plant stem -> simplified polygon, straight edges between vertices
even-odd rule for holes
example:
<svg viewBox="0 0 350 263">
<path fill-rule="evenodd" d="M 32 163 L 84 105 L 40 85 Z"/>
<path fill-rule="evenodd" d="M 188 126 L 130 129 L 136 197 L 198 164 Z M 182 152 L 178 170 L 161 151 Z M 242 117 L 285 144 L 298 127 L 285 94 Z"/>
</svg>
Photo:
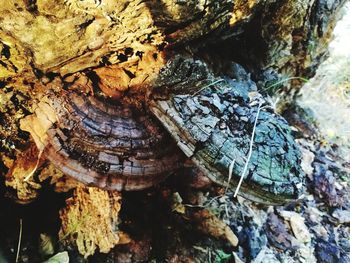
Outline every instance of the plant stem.
<svg viewBox="0 0 350 263">
<path fill-rule="evenodd" d="M 22 219 L 20 219 L 20 220 L 19 224 L 20 222 L 19 234 L 18 243 L 16 255 L 16 258 L 15 262 L 17 263 L 19 258 L 20 249 L 22 236 Z"/>
<path fill-rule="evenodd" d="M 262 103 L 263 102 L 260 102 L 258 108 L 254 124 L 251 138 L 249 148 L 248 156 L 243 170 L 241 174 L 240 180 L 235 191 L 234 196 L 235 197 L 236 197 L 238 193 L 244 178 L 245 174 L 247 170 L 250 159 L 251 158 L 253 145 L 255 133 L 257 123 L 260 111 Z"/>
</svg>

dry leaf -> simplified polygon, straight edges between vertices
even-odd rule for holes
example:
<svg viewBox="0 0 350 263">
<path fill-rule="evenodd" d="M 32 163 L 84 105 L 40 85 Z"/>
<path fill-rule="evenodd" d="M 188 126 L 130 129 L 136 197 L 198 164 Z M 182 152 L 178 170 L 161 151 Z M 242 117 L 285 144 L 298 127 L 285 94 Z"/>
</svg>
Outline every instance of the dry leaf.
<svg viewBox="0 0 350 263">
<path fill-rule="evenodd" d="M 43 262 L 44 263 L 69 263 L 69 259 L 68 252 L 65 251 L 63 252 L 58 253 L 49 259 Z"/>
<path fill-rule="evenodd" d="M 294 214 L 290 219 L 290 223 L 294 236 L 301 242 L 306 243 L 311 241 L 311 236 L 309 232 L 307 227 L 304 222 L 304 218 L 299 215 L 300 214 Z"/>
<path fill-rule="evenodd" d="M 203 232 L 217 238 L 222 238 L 226 239 L 230 242 L 232 246 L 236 247 L 238 244 L 238 238 L 230 228 L 228 225 L 227 225 L 221 220 L 209 211 L 205 209 L 193 213 L 193 218 L 197 224 L 197 227 Z"/>
<path fill-rule="evenodd" d="M 32 180 L 26 180 L 24 179 L 30 175 L 33 175 L 34 173 L 40 165 L 41 160 L 40 159 L 38 150 L 36 146 L 32 145 L 30 148 L 17 155 L 17 159 L 9 170 L 6 175 L 6 185 L 16 190 L 18 202 L 23 203 L 28 203 L 32 201 L 36 198 L 38 194 L 37 190 L 41 188 L 41 185 L 37 183 Z"/>
</svg>

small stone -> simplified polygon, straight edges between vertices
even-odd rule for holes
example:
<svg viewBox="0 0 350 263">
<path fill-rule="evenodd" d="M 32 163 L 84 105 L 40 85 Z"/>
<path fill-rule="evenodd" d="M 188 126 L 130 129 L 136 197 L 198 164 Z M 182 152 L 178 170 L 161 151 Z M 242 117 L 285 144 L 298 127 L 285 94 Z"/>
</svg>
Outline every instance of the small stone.
<svg viewBox="0 0 350 263">
<path fill-rule="evenodd" d="M 269 214 L 274 212 L 274 206 L 268 206 L 266 212 Z"/>
<path fill-rule="evenodd" d="M 234 259 L 234 263 L 243 263 L 243 262 L 235 252 L 233 252 Z"/>
<path fill-rule="evenodd" d="M 314 254 L 314 249 L 310 247 L 307 245 L 301 245 L 297 252 L 298 259 L 303 263 L 316 263 L 317 261 L 317 260 Z"/>
<path fill-rule="evenodd" d="M 308 195 L 304 198 L 308 201 L 313 201 L 315 199 L 313 195 L 309 194 L 311 195 Z"/>
<path fill-rule="evenodd" d="M 227 126 L 225 122 L 220 122 L 219 127 L 222 131 L 223 130 L 227 128 Z"/>
<path fill-rule="evenodd" d="M 294 214 L 290 219 L 290 223 L 294 236 L 301 242 L 306 243 L 311 241 L 311 236 L 309 232 L 307 227 L 304 222 L 304 218 L 299 215 L 300 214 Z"/>
<path fill-rule="evenodd" d="M 344 186 L 343 188 L 343 184 L 342 186 L 339 182 L 335 182 L 335 184 L 336 190 L 340 191 L 343 190 Z"/>
<path fill-rule="evenodd" d="M 325 227 L 321 225 L 317 225 L 312 228 L 313 232 L 315 233 L 317 237 L 325 239 L 329 238 L 328 237 L 328 233 Z"/>
<path fill-rule="evenodd" d="M 306 211 L 307 216 L 308 220 L 312 223 L 317 223 L 317 224 L 321 222 L 323 213 L 316 208 L 312 207 L 309 207 Z"/>
<path fill-rule="evenodd" d="M 279 213 L 284 219 L 289 221 L 291 218 L 291 217 L 296 215 L 298 213 L 291 211 L 280 211 Z"/>
<path fill-rule="evenodd" d="M 307 149 L 303 148 L 305 147 L 300 147 L 302 155 L 301 165 L 302 169 L 305 173 L 307 175 L 312 175 L 313 171 L 312 163 L 313 163 L 315 156 L 312 152 Z"/>
<path fill-rule="evenodd" d="M 350 211 L 348 210 L 346 210 L 336 209 L 332 214 L 333 217 L 337 219 L 340 224 L 349 223 L 350 223 Z"/>
</svg>

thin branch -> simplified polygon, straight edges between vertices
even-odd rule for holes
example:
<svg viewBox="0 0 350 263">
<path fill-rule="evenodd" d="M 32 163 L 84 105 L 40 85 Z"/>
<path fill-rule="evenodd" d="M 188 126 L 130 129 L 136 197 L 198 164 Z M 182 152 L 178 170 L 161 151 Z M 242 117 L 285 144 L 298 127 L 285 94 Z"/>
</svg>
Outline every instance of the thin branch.
<svg viewBox="0 0 350 263">
<path fill-rule="evenodd" d="M 229 184 L 232 178 L 233 169 L 236 159 L 235 157 L 230 164 L 229 169 L 229 173 L 227 185 L 225 189 L 225 195 L 228 190 Z"/>
<path fill-rule="evenodd" d="M 20 223 L 19 234 L 18 243 L 16 255 L 16 259 L 15 262 L 17 263 L 19 258 L 20 249 L 22 236 L 22 219 L 20 219 Z"/>
<path fill-rule="evenodd" d="M 260 111 L 262 103 L 263 102 L 260 102 L 258 108 L 254 124 L 251 138 L 249 148 L 249 150 L 246 162 L 243 170 L 241 174 L 240 180 L 235 191 L 234 196 L 235 197 L 236 197 L 238 193 L 246 173 L 250 159 L 252 154 L 254 139 L 256 127 Z"/>
</svg>

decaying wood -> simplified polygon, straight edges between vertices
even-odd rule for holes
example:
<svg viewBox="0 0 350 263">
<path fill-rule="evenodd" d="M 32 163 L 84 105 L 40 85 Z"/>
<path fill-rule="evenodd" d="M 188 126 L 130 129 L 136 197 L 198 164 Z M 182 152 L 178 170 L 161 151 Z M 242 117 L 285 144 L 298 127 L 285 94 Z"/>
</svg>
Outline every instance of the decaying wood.
<svg viewBox="0 0 350 263">
<path fill-rule="evenodd" d="M 138 64 L 148 65 L 144 69 L 151 72 L 156 63 L 144 59 L 145 57 L 156 58 L 167 44 L 183 43 L 220 29 L 221 34 L 232 34 L 232 30 L 223 31 L 222 28 L 231 29 L 229 23 L 233 13 L 233 1 L 229 0 L 218 3 L 214 1 L 195 1 L 187 2 L 165 1 L 160 2 L 146 1 L 122 1 L 116 0 L 100 1 L 59 1 L 45 0 L 34 2 L 27 1 L 20 2 L 12 0 L 1 5 L 0 14 L 2 18 L 0 36 L 10 53 L 13 49 L 19 54 L 10 59 L 3 71 L 2 76 L 19 72 L 27 65 L 33 63 L 35 67 L 44 72 L 57 72 L 63 75 L 80 71 L 89 67 L 96 67 L 102 63 L 119 64 L 121 68 L 132 73 L 140 74 Z M 241 17 L 235 15 L 235 20 L 231 21 L 232 26 L 250 16 L 249 12 Z M 251 1 L 247 10 L 251 10 L 260 1 Z"/>
<path fill-rule="evenodd" d="M 231 57 L 234 61 L 238 61 L 253 74 L 255 80 L 259 80 L 262 85 L 268 85 L 282 78 L 283 79 L 295 76 L 309 78 L 313 76 L 318 66 L 327 56 L 327 46 L 332 37 L 332 31 L 339 16 L 339 10 L 346 1 L 325 0 L 307 1 L 281 0 L 283 1 L 261 1 L 252 12 L 251 19 L 243 23 L 239 23 L 241 30 L 239 34 L 225 42 L 215 45 L 214 52 L 220 54 L 220 59 L 224 61 L 227 57 Z M 300 86 L 300 79 L 295 79 L 289 83 L 284 83 L 287 87 L 290 83 L 294 88 Z"/>
<path fill-rule="evenodd" d="M 245 58 L 245 62 L 251 69 L 268 68 L 281 72 L 287 70 L 299 75 L 303 71 L 314 71 L 313 67 L 318 63 L 318 58 L 325 50 L 325 44 L 329 41 L 331 29 L 334 25 L 334 15 L 344 1 L 325 1 L 321 0 L 297 2 L 291 0 L 277 1 L 265 1 L 261 0 L 239 1 L 227 0 L 218 2 L 214 0 L 206 1 L 180 1 L 166 0 L 159 2 L 137 0 L 133 1 L 106 0 L 101 2 L 92 0 L 82 1 L 69 0 L 65 1 L 40 0 L 35 2 L 9 0 L 0 7 L 1 23 L 0 36 L 2 51 L 1 77 L 13 76 L 33 66 L 42 73 L 55 72 L 65 75 L 83 70 L 90 67 L 98 67 L 102 64 L 111 64 L 134 75 L 129 81 L 131 86 L 140 84 L 148 74 L 142 73 L 149 71 L 151 76 L 154 69 L 160 68 L 156 57 L 161 57 L 165 50 L 197 40 L 195 45 L 223 40 L 230 37 L 242 49 L 239 53 Z M 121 70 L 118 78 L 125 79 Z M 142 70 L 137 66 L 142 65 Z"/>
<path fill-rule="evenodd" d="M 47 182 L 54 187 L 56 192 L 67 192 L 77 187 L 80 183 L 65 175 L 51 164 L 45 164 L 45 158 L 42 157 L 35 144 L 32 144 L 29 148 L 22 153 L 17 155 L 17 159 L 10 164 L 6 164 L 10 167 L 5 177 L 5 185 L 12 189 L 7 193 L 15 200 L 19 203 L 26 204 L 31 202 L 39 196 L 39 191 L 43 186 L 43 182 Z"/>
<path fill-rule="evenodd" d="M 17 156 L 17 160 L 11 165 L 11 168 L 8 172 L 6 178 L 6 185 L 14 189 L 16 193 L 16 199 L 22 203 L 26 203 L 30 202 L 35 199 L 38 195 L 38 191 L 41 187 L 40 183 L 32 181 L 25 181 L 25 178 L 36 170 L 40 161 L 39 153 L 34 144 L 33 147 L 31 147 L 27 150 Z"/>
<path fill-rule="evenodd" d="M 110 192 L 95 188 L 82 186 L 75 189 L 73 197 L 66 200 L 68 206 L 59 212 L 62 221 L 61 228 L 59 235 L 61 241 L 70 243 L 76 245 L 80 253 L 86 257 L 95 253 L 97 249 L 101 252 L 106 253 L 117 244 L 124 244 L 129 242 L 129 238 L 118 230 L 119 217 L 119 213 L 121 206 L 121 195 L 117 192 Z"/>
</svg>

